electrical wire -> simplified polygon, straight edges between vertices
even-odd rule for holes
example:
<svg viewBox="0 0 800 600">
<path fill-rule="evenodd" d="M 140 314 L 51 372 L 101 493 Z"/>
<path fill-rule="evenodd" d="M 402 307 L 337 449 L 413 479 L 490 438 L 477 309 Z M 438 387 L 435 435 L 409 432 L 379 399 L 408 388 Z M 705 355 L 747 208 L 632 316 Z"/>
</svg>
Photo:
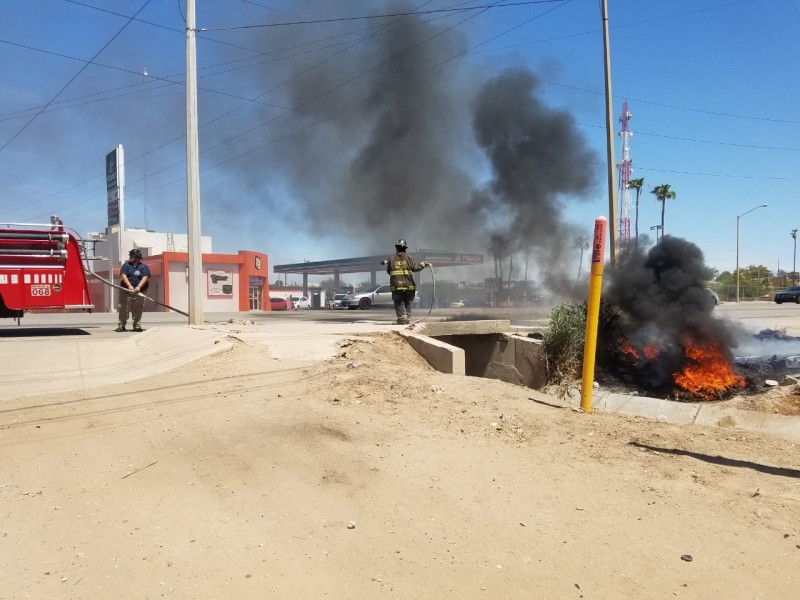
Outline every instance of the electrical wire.
<svg viewBox="0 0 800 600">
<path fill-rule="evenodd" d="M 514 7 L 527 5 L 559 3 L 566 0 L 528 0 L 506 3 L 498 3 L 479 5 L 471 7 L 433 9 L 426 11 L 418 11 L 391 13 L 376 15 L 365 15 L 301 21 L 224 27 L 214 28 L 198 28 L 198 32 L 222 31 L 289 26 L 332 23 L 348 21 L 413 16 L 442 13 L 456 13 L 494 8 Z"/>
<path fill-rule="evenodd" d="M 29 125 L 35 121 L 38 116 L 42 114 L 47 107 L 65 90 L 74 82 L 77 77 L 85 71 L 88 67 L 122 32 L 132 21 L 152 0 L 146 0 L 140 9 L 110 38 L 90 60 L 83 65 L 79 70 L 56 94 L 53 98 L 49 101 L 34 115 L 9 139 L 0 147 L 0 153 L 19 136 Z"/>
<path fill-rule="evenodd" d="M 696 173 L 692 173 L 692 174 L 703 175 L 717 176 L 740 177 L 749 177 L 747 176 L 728 175 L 712 174 Z M 712 113 L 715 114 L 720 114 L 724 116 L 730 116 L 744 118 L 752 118 L 745 115 L 733 115 L 722 113 Z M 652 103 L 657 105 L 666 106 L 670 108 L 684 109 L 684 107 L 678 107 L 667 105 L 660 104 L 656 103 Z M 289 109 L 285 107 L 277 107 L 285 110 L 292 111 L 296 110 L 302 107 L 297 107 L 293 109 Z M 552 85 L 561 85 L 564 87 L 573 87 L 571 86 L 567 86 L 565 85 L 552 82 L 546 82 L 544 83 L 549 83 Z M 752 146 L 735 144 L 731 144 L 730 145 L 735 146 L 754 147 L 758 147 L 756 146 Z M 210 123 L 221 118 L 226 115 L 221 115 L 221 116 L 217 117 L 211 121 L 207 122 Z M 84 6 L 88 6 L 81 3 L 72 0 L 68 0 L 75 4 L 79 4 Z M 273 121 L 273 118 L 265 123 L 261 123 L 263 124 L 258 126 L 260 127 L 269 123 Z M 182 138 L 180 137 L 179 137 L 166 143 L 172 143 Z M 714 142 L 708 142 L 704 140 L 695 140 L 699 142 L 710 143 L 716 143 Z M 166 185 L 170 185 L 175 182 L 182 180 L 180 179 L 167 183 Z M 252 149 L 252 151 L 255 151 L 262 147 L 263 147 L 263 145 L 256 148 Z M 581 90 L 584 91 L 594 93 L 598 93 L 590 90 Z M 248 153 L 244 153 L 237 156 L 236 158 L 240 157 Z M 774 119 L 770 119 L 761 117 L 760 119 L 768 120 L 772 120 Z M 328 118 L 335 118 L 335 114 L 334 117 L 327 117 L 321 120 L 325 120 Z M 172 166 L 166 168 L 170 168 L 172 167 L 182 163 L 176 163 L 176 165 L 172 165 Z M 224 164 L 224 162 L 229 162 L 227 161 L 223 161 L 223 163 L 218 163 L 217 167 L 220 164 Z M 778 120 L 776 121 L 783 122 L 787 122 L 784 120 Z M 724 145 L 728 145 L 723 142 L 720 142 L 720 144 Z M 472 51 L 468 51 L 468 53 L 475 53 Z M 171 84 L 177 83 L 175 82 L 168 82 Z M 640 101 L 642 100 L 638 101 L 643 103 L 647 101 Z M 774 149 L 779 150 L 782 148 L 775 148 Z M 69 189 L 75 189 L 73 188 L 78 186 L 76 186 L 72 186 L 74 187 Z M 652 135 L 656 135 L 657 136 L 659 134 L 650 134 Z M 98 198 L 101 197 L 105 197 L 103 196 L 97 196 Z M 233 111 L 228 111 L 230 112 L 225 114 L 231 114 L 229 113 Z M 219 147 L 220 143 L 215 147 Z M 735 4 L 742 4 L 740 3 L 732 3 Z M 672 171 L 664 171 L 667 172 L 674 172 Z M 573 88 L 576 89 L 582 89 L 580 88 Z M 421 14 L 419 13 L 413 13 L 416 14 Z M 686 109 L 689 110 L 694 110 L 692 109 Z M 646 135 L 651 135 L 649 134 L 643 134 Z M 773 148 L 767 148 L 769 149 L 773 149 Z M 673 171 L 676 172 L 680 172 L 678 171 Z M 724 5 L 722 6 L 726 6 L 728 5 Z M 138 70 L 136 73 L 138 74 Z M 322 121 L 318 121 L 316 122 L 320 122 Z M 668 137 L 670 136 L 666 136 L 664 137 Z M 679 139 L 681 138 L 677 138 L 675 139 Z M 692 140 L 688 140 L 686 141 L 690 141 Z M 791 149 L 789 150 L 793 150 L 795 149 Z M 774 179 L 778 179 L 780 178 L 776 178 Z M 78 214 L 82 214 L 84 213 L 80 213 Z M 494 39 L 496 38 L 491 38 Z M 712 111 L 707 111 L 710 112 Z M 132 159 L 135 160 L 137 159 Z M 651 169 L 654 170 L 656 169 Z"/>
</svg>

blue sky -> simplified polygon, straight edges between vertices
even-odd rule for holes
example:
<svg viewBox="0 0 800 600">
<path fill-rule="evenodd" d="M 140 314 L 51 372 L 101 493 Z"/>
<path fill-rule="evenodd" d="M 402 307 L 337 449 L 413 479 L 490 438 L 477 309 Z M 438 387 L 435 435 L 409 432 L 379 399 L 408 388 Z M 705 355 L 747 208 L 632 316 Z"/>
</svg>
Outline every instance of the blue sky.
<svg viewBox="0 0 800 600">
<path fill-rule="evenodd" d="M 407 237 L 411 246 L 483 253 L 491 264 L 485 241 L 492 230 L 512 231 L 514 222 L 536 225 L 544 207 L 487 203 L 479 214 L 484 226 L 473 236 L 468 215 L 475 191 L 493 181 L 492 165 L 477 141 L 470 114 L 481 85 L 510 68 L 529 70 L 536 78 L 535 97 L 549 111 L 568 113 L 586 149 L 563 173 L 585 175 L 586 181 L 554 193 L 556 220 L 568 225 L 562 235 L 591 231 L 595 216 L 608 214 L 605 162 L 604 82 L 600 6 L 596 0 L 530 3 L 464 12 L 429 12 L 486 5 L 494 1 L 417 0 L 413 2 L 246 0 L 197 0 L 198 47 L 202 231 L 214 238 L 215 251 L 264 250 L 275 264 L 388 252 L 396 237 Z M 791 230 L 800 226 L 796 195 L 800 147 L 800 84 L 795 75 L 800 54 L 800 1 L 780 0 L 642 2 L 609 0 L 614 121 L 627 97 L 631 113 L 633 176 L 645 178 L 639 217 L 641 234 L 660 222 L 660 207 L 648 190 L 668 182 L 678 197 L 667 204 L 665 231 L 700 245 L 709 266 L 728 271 L 735 267 L 736 217 L 765 202 L 768 206 L 741 217 L 739 265 L 761 264 L 791 270 L 793 257 Z M 123 143 L 128 161 L 126 224 L 162 231 L 186 231 L 183 3 L 171 0 L 0 0 L 0 181 L 0 222 L 43 222 L 56 213 L 81 233 L 105 229 L 104 155 Z M 382 69 L 380 51 L 387 20 L 349 18 L 411 9 L 438 33 L 415 39 L 410 27 L 394 34 L 426 62 L 428 86 L 449 88 L 422 93 L 436 110 L 396 152 L 388 145 L 373 153 L 376 129 L 402 137 L 403 120 L 380 119 L 381 86 L 405 86 L 400 68 Z M 361 198 L 363 182 L 372 182 L 370 160 L 410 151 L 411 159 L 392 165 L 375 189 L 402 188 L 413 178 L 414 201 Z M 533 262 L 553 264 L 548 248 L 536 247 Z M 421 95 L 397 93 L 387 103 Z M 281 23 L 322 19 L 327 22 L 287 25 Z M 426 152 L 414 163 L 414 143 Z M 425 157 L 447 155 L 441 166 Z M 615 138 L 616 161 L 622 159 L 619 138 Z M 354 193 L 363 204 L 347 204 Z M 429 198 L 418 197 L 428 182 Z"/>
</svg>

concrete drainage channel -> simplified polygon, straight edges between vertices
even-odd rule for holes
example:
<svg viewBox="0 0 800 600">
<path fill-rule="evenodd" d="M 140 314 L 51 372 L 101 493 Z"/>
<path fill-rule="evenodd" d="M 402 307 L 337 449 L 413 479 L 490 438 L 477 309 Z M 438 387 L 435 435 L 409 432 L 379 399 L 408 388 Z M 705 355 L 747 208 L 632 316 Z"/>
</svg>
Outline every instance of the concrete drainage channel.
<svg viewBox="0 0 800 600">
<path fill-rule="evenodd" d="M 539 390 L 545 384 L 545 364 L 540 341 L 527 336 L 533 329 L 512 327 L 509 320 L 486 320 L 482 321 L 456 321 L 423 323 L 414 332 L 399 331 L 409 344 L 434 368 L 443 373 L 491 378 Z M 593 395 L 594 410 L 644 417 L 662 422 L 736 428 L 769 433 L 800 444 L 800 418 L 724 407 L 709 403 L 685 403 L 641 396 L 635 396 L 596 390 Z M 566 398 L 567 403 L 579 407 L 580 397 L 576 395 Z"/>
</svg>

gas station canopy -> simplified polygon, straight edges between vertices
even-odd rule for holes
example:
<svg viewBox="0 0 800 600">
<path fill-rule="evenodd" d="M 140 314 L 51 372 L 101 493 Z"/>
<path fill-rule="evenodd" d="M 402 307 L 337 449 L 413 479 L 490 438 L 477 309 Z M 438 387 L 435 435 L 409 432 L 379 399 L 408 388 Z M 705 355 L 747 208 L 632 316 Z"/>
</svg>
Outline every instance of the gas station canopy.
<svg viewBox="0 0 800 600">
<path fill-rule="evenodd" d="M 371 256 L 328 260 L 279 265 L 273 265 L 272 269 L 274 273 L 287 274 L 318 275 L 333 275 L 349 273 L 361 273 L 368 272 L 373 273 L 386 268 L 380 262 L 387 260 L 390 255 Z M 474 265 L 483 263 L 483 255 L 471 253 L 454 253 L 423 249 L 410 253 L 416 260 L 429 262 L 436 268 L 452 266 Z"/>
</svg>

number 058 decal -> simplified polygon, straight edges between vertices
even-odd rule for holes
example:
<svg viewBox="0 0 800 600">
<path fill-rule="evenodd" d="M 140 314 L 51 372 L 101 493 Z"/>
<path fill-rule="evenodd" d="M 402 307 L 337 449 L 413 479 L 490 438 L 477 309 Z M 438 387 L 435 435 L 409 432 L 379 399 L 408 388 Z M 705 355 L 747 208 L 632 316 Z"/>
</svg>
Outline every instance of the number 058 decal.
<svg viewBox="0 0 800 600">
<path fill-rule="evenodd" d="M 31 296 L 51 296 L 51 285 L 31 285 Z"/>
</svg>

